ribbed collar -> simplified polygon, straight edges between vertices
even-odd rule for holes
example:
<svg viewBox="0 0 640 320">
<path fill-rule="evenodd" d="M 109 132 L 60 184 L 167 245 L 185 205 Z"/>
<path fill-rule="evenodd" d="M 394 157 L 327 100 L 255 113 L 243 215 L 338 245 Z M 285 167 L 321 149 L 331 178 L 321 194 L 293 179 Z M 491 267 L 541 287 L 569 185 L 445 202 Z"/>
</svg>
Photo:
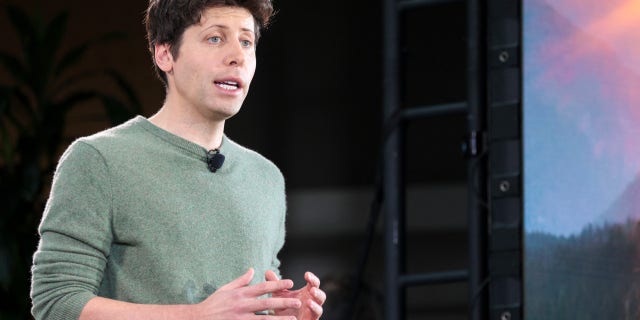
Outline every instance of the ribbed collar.
<svg viewBox="0 0 640 320">
<path fill-rule="evenodd" d="M 206 161 L 206 155 L 208 150 L 202 146 L 193 142 L 176 135 L 157 126 L 144 117 L 142 116 L 137 116 L 131 121 L 135 124 L 139 124 L 147 131 L 167 142 L 185 151 L 192 156 L 203 161 Z M 221 154 L 222 154 L 226 157 L 225 162 L 232 159 L 228 159 L 229 153 L 233 153 L 234 143 L 223 134 L 221 146 L 218 148 Z"/>
</svg>

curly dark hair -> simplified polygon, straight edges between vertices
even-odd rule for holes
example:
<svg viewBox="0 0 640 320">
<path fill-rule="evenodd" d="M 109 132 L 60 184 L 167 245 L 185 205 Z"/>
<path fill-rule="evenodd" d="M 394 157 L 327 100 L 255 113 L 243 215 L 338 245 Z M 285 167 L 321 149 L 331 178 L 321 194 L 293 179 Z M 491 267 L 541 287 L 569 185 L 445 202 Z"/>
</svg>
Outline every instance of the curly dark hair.
<svg viewBox="0 0 640 320">
<path fill-rule="evenodd" d="M 273 6 L 271 0 L 150 0 L 149 5 L 146 11 L 144 22 L 146 29 L 149 48 L 156 73 L 162 82 L 167 86 L 167 81 L 166 74 L 155 64 L 154 53 L 156 44 L 168 44 L 171 52 L 174 58 L 178 58 L 178 53 L 184 31 L 190 26 L 199 22 L 205 9 L 218 6 L 228 6 L 244 8 L 248 10 L 252 15 L 255 21 L 255 28 L 256 42 L 260 36 L 260 30 L 267 27 L 274 12 Z"/>
</svg>

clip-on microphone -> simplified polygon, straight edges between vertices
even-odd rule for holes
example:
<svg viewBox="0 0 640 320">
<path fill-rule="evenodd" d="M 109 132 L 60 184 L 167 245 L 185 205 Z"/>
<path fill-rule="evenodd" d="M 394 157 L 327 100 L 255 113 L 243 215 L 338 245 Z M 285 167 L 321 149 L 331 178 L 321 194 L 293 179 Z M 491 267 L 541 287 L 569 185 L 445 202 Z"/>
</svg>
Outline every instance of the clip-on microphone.
<svg viewBox="0 0 640 320">
<path fill-rule="evenodd" d="M 225 157 L 220 153 L 219 149 L 212 149 L 214 150 L 209 150 L 207 153 L 207 160 L 206 160 L 208 168 L 210 171 L 215 173 L 218 169 L 220 169 L 223 164 Z"/>
</svg>

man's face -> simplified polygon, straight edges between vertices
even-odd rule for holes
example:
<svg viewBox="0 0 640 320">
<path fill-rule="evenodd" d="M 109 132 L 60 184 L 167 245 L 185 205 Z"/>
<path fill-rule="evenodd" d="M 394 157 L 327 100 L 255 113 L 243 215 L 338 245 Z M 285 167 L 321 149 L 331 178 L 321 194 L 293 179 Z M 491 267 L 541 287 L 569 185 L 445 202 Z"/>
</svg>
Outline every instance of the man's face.
<svg viewBox="0 0 640 320">
<path fill-rule="evenodd" d="M 180 103 L 180 108 L 188 112 L 195 112 L 208 119 L 223 120 L 235 115 L 239 110 L 247 94 L 256 68 L 254 20 L 250 12 L 243 8 L 235 7 L 211 7 L 204 11 L 200 23 L 188 27 L 183 34 L 177 58 L 169 57 L 170 64 L 166 69 L 169 87 L 168 103 Z"/>
</svg>

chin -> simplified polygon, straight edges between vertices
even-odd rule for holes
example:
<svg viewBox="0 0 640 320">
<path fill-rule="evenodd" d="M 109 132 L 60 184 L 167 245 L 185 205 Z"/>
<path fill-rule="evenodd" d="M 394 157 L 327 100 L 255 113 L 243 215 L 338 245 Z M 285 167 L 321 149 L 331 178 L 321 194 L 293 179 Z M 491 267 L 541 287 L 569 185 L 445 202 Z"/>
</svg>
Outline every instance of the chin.
<svg viewBox="0 0 640 320">
<path fill-rule="evenodd" d="M 225 120 L 230 118 L 236 115 L 240 110 L 240 108 L 234 108 L 236 109 L 214 110 L 213 109 L 212 116 L 218 120 Z"/>
</svg>

